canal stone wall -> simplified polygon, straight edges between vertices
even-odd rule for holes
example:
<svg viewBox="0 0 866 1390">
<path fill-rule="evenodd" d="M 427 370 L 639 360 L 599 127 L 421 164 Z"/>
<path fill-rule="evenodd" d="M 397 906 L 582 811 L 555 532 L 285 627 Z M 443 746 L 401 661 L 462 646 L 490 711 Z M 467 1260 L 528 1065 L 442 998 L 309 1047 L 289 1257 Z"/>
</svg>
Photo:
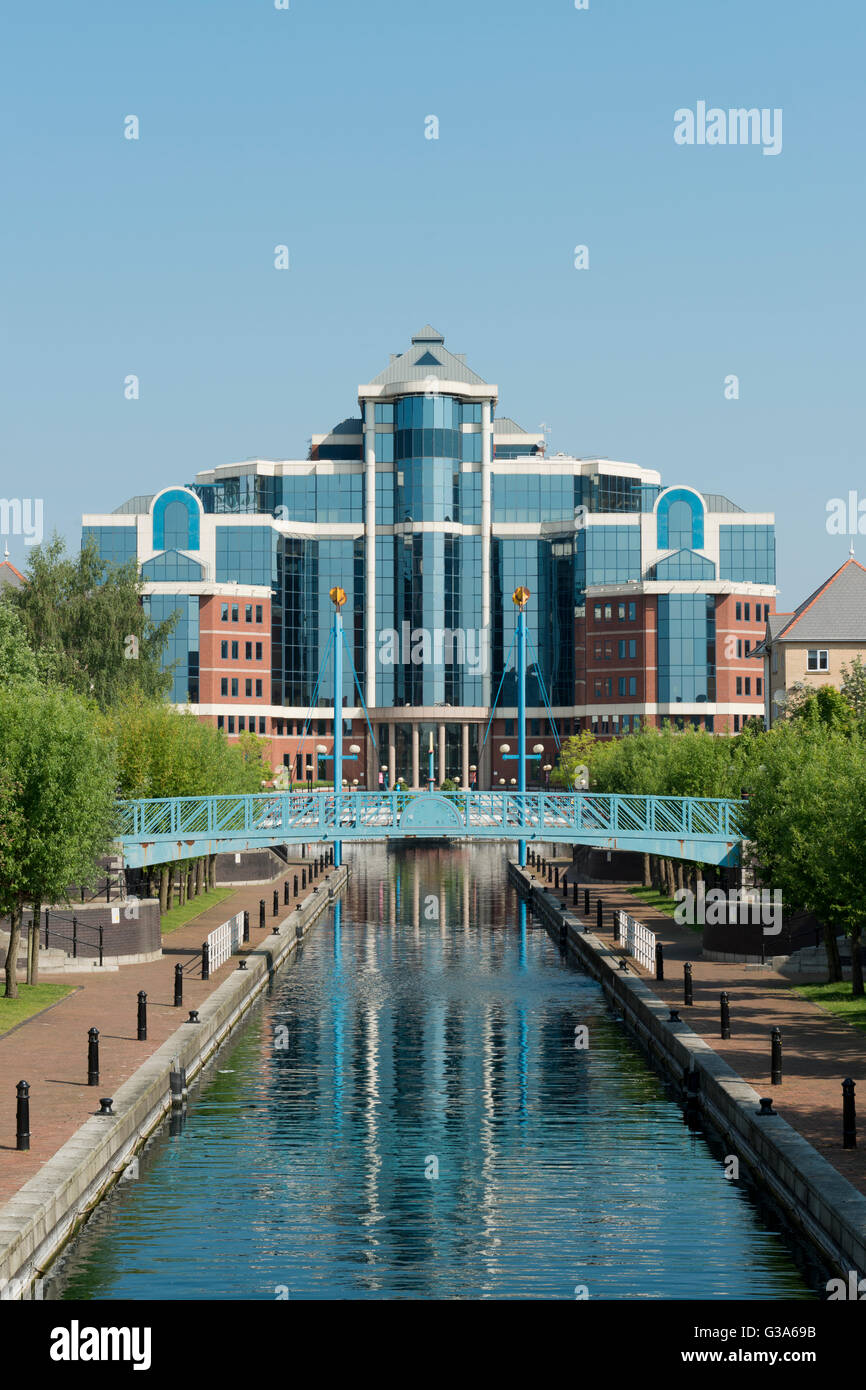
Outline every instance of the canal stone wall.
<svg viewBox="0 0 866 1390">
<path fill-rule="evenodd" d="M 658 998 L 645 980 L 618 968 L 621 954 L 612 950 L 591 932 L 583 931 L 581 919 L 516 865 L 509 862 L 509 876 L 537 912 L 559 935 L 564 927 L 567 945 L 585 970 L 600 982 L 606 993 L 655 1065 L 683 1088 L 689 1073 L 697 1073 L 700 1105 L 710 1125 L 747 1166 L 756 1183 L 771 1195 L 794 1228 L 804 1236 L 840 1277 L 855 1269 L 859 1278 L 866 1277 L 866 1199 L 780 1115 L 758 1116 L 760 1096 L 707 1042 L 683 1022 L 669 1022 L 670 1007 Z"/>
<path fill-rule="evenodd" d="M 247 969 L 230 975 L 199 1008 L 200 1023 L 181 1025 L 114 1094 L 114 1116 L 93 1115 L 0 1210 L 0 1290 L 11 1289 L 23 1298 L 113 1184 L 120 1178 L 138 1150 L 171 1107 L 170 1077 L 176 1058 L 190 1081 L 235 1029 L 276 972 L 294 953 L 298 942 L 297 931 L 303 932 L 325 912 L 348 878 L 348 869 L 331 869 L 325 892 L 323 884 L 280 922 L 281 929 L 266 938 L 246 956 Z"/>
</svg>

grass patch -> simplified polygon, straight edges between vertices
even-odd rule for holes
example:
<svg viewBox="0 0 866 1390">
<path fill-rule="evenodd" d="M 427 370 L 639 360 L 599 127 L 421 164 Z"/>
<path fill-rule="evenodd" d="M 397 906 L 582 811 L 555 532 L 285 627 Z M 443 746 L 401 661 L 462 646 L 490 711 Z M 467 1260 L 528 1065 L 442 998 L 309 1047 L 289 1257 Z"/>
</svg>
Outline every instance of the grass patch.
<svg viewBox="0 0 866 1390">
<path fill-rule="evenodd" d="M 642 885 L 629 885 L 627 891 L 650 907 L 674 919 L 675 910 L 680 904 L 673 898 L 664 895 L 652 888 L 648 888 Z M 702 925 L 685 923 L 692 930 L 699 933 L 703 930 Z"/>
<path fill-rule="evenodd" d="M 17 999 L 10 999 L 0 996 L 0 1035 L 14 1027 L 73 992 L 76 986 L 51 983 L 38 984 L 29 986 L 23 983 L 18 985 L 19 993 Z"/>
<path fill-rule="evenodd" d="M 803 984 L 795 986 L 795 992 L 807 1000 L 861 1030 L 866 1031 L 866 997 L 852 998 L 850 981 L 842 983 L 817 983 Z"/>
<path fill-rule="evenodd" d="M 182 906 L 176 906 L 161 916 L 161 931 L 163 935 L 169 934 L 232 894 L 237 890 L 231 887 L 219 887 L 212 890 L 208 890 L 188 901 Z"/>
</svg>

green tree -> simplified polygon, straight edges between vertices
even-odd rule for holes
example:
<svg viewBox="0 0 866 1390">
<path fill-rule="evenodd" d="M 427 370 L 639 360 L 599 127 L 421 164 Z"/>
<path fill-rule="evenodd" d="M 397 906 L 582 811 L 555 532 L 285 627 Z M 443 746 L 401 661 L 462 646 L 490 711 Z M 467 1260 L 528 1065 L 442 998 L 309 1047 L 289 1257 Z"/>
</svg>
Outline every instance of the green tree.
<svg viewBox="0 0 866 1390">
<path fill-rule="evenodd" d="M 792 689 L 786 709 L 787 718 L 815 727 L 819 726 L 851 735 L 857 728 L 858 720 L 854 707 L 845 695 L 830 685 L 824 685 L 816 689 L 798 682 Z"/>
<path fill-rule="evenodd" d="M 841 670 L 843 678 L 841 693 L 854 710 L 861 724 L 866 724 L 866 667 L 858 655 L 850 664 L 842 666 Z"/>
<path fill-rule="evenodd" d="M 0 684 L 6 685 L 20 681 L 35 681 L 38 677 L 37 660 L 28 641 L 26 628 L 18 611 L 11 603 L 0 600 Z"/>
<path fill-rule="evenodd" d="M 177 622 L 177 613 L 158 625 L 151 621 L 142 604 L 143 585 L 135 559 L 122 566 L 105 564 L 92 537 L 76 557 L 66 557 L 63 541 L 56 536 L 49 542 L 33 549 L 25 583 L 20 590 L 10 592 L 6 601 L 15 605 L 25 625 L 30 647 L 39 654 L 53 677 L 79 694 L 91 695 L 103 709 L 134 689 L 149 696 L 164 697 L 171 688 L 171 673 L 162 669 L 161 661 L 166 642 Z"/>
<path fill-rule="evenodd" d="M 36 920 L 42 903 L 66 901 L 70 885 L 90 885 L 97 877 L 97 859 L 110 849 L 116 825 L 114 748 L 98 731 L 89 705 L 69 692 L 31 682 L 0 687 L 0 823 L 3 829 L 0 856 L 0 912 L 11 920 L 5 975 L 5 997 L 17 997 L 16 968 L 24 904 L 30 903 Z"/>
<path fill-rule="evenodd" d="M 750 799 L 744 809 L 745 833 L 754 845 L 765 883 L 781 890 L 786 907 L 810 911 L 824 924 L 830 980 L 842 979 L 835 938 L 842 931 L 852 939 L 852 994 L 862 995 L 861 926 L 866 898 L 866 859 L 862 848 L 866 834 L 866 746 L 860 736 L 807 718 L 788 721 L 776 727 L 763 743 L 761 764 L 754 772 Z"/>
</svg>

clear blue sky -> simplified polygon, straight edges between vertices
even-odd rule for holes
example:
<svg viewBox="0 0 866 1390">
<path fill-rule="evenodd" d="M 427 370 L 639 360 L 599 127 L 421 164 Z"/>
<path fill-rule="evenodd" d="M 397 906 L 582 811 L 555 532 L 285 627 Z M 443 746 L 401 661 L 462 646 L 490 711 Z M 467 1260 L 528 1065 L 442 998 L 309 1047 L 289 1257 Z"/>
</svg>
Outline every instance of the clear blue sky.
<svg viewBox="0 0 866 1390">
<path fill-rule="evenodd" d="M 581 12 L 568 0 L 436 0 L 294 0 L 285 12 L 268 0 L 149 0 L 145 3 L 43 1 L 7 8 L 2 24 L 2 450 L 1 496 L 44 496 L 45 524 L 78 545 L 81 512 L 109 510 L 128 496 L 194 477 L 196 470 L 253 456 L 304 457 L 307 439 L 353 411 L 357 383 L 371 379 L 427 320 L 500 391 L 500 409 L 530 428 L 549 422 L 552 448 L 634 461 L 777 516 L 780 607 L 792 607 L 847 557 L 850 539 L 826 535 L 826 500 L 866 489 L 863 455 L 863 7 L 852 0 L 703 0 L 594 0 Z M 679 147 L 673 141 L 674 111 L 697 104 L 783 108 L 783 152 L 773 158 L 752 147 Z M 273 269 L 275 244 L 290 246 L 291 270 Z M 573 269 L 575 244 L 590 246 L 590 270 Z M 740 376 L 740 400 L 723 399 L 726 374 Z M 140 141 L 123 139 L 126 115 L 140 117 Z M 123 379 L 137 373 L 142 397 L 125 401 Z M 424 118 L 439 117 L 439 141 L 424 139 Z M 12 560 L 26 561 L 27 547 L 10 537 Z"/>
</svg>

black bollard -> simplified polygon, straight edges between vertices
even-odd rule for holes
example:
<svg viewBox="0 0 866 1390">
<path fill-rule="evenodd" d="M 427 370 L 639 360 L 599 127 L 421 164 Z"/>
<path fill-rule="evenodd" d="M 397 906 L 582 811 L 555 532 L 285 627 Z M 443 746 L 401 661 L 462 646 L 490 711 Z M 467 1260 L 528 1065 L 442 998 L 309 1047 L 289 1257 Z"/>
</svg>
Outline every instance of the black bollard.
<svg viewBox="0 0 866 1390">
<path fill-rule="evenodd" d="M 207 941 L 202 945 L 201 952 L 201 980 L 209 980 L 209 945 Z"/>
<path fill-rule="evenodd" d="M 301 885 L 302 889 L 305 889 L 307 885 L 307 873 L 306 868 L 302 868 L 301 877 Z"/>
<path fill-rule="evenodd" d="M 88 1030 L 88 1085 L 99 1085 L 99 1030 L 93 1027 Z"/>
<path fill-rule="evenodd" d="M 183 1002 L 183 968 L 181 964 L 176 964 L 174 974 L 174 1007 L 181 1007 Z"/>
<path fill-rule="evenodd" d="M 560 874 L 559 868 L 557 865 L 554 869 L 554 886 L 557 890 L 559 888 Z"/>
<path fill-rule="evenodd" d="M 572 905 L 576 908 L 578 904 L 578 886 L 576 880 L 572 884 Z"/>
<path fill-rule="evenodd" d="M 853 1079 L 847 1078 L 842 1082 L 843 1096 L 843 1149 L 851 1149 L 856 1148 L 856 1120 L 855 1097 L 855 1083 Z"/>
<path fill-rule="evenodd" d="M 693 993 L 692 966 L 690 962 L 684 963 L 684 978 L 683 982 L 684 990 L 683 1001 L 684 1005 L 689 1006 L 693 1005 Z"/>
<path fill-rule="evenodd" d="M 293 896 L 297 898 L 298 892 L 298 877 L 296 873 L 293 878 Z"/>
<path fill-rule="evenodd" d="M 248 910 L 244 910 L 243 919 L 243 934 L 242 938 L 243 942 L 248 943 L 250 940 L 250 915 Z"/>
<path fill-rule="evenodd" d="M 782 1066 L 781 1033 L 780 1028 L 776 1027 L 771 1030 L 771 1084 L 778 1085 L 782 1083 Z"/>
<path fill-rule="evenodd" d="M 596 928 L 598 932 L 601 932 L 603 923 L 603 908 L 601 898 L 598 898 L 596 905 Z"/>
<path fill-rule="evenodd" d="M 16 1118 L 16 1150 L 21 1151 L 30 1151 L 29 1083 L 23 1080 L 17 1083 L 16 1093 L 17 1097 Z"/>
<path fill-rule="evenodd" d="M 279 913 L 279 892 L 275 889 L 273 892 L 273 905 L 272 912 L 274 917 L 277 917 Z"/>
<path fill-rule="evenodd" d="M 590 893 L 588 888 L 584 888 L 584 913 L 588 914 L 590 910 Z"/>
<path fill-rule="evenodd" d="M 147 994 L 143 991 L 139 991 L 138 996 L 137 1025 L 137 1040 L 142 1041 L 147 1040 L 147 1027 L 146 1008 Z"/>
<path fill-rule="evenodd" d="M 284 905 L 288 905 L 290 900 L 290 895 L 288 879 L 284 882 L 283 901 Z"/>
<path fill-rule="evenodd" d="M 265 920 L 266 916 L 265 902 L 262 898 L 259 903 L 259 925 L 260 929 L 265 928 L 266 922 Z"/>
<path fill-rule="evenodd" d="M 658 980 L 664 980 L 664 963 L 663 944 L 657 941 L 655 951 L 655 961 L 656 971 L 655 978 Z"/>
<path fill-rule="evenodd" d="M 727 992 L 723 991 L 720 995 L 721 1028 L 720 1035 L 722 1039 L 730 1039 L 731 1035 L 729 997 Z"/>
</svg>

